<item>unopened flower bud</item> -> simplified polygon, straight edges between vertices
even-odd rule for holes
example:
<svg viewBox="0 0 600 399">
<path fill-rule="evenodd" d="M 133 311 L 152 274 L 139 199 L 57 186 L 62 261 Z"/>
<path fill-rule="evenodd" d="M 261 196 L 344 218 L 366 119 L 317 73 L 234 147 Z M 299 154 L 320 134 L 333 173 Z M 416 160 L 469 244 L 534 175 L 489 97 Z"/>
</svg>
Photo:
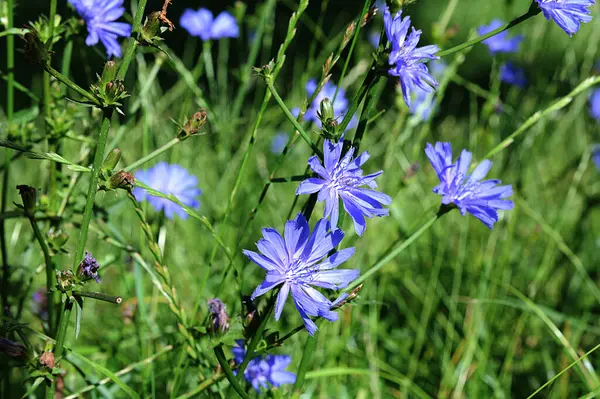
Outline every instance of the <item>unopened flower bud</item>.
<svg viewBox="0 0 600 399">
<path fill-rule="evenodd" d="M 55 357 L 53 353 L 51 352 L 43 352 L 39 359 L 40 364 L 51 369 L 53 369 L 55 365 Z"/>
<path fill-rule="evenodd" d="M 225 304 L 217 298 L 208 300 L 209 318 L 209 323 L 208 330 L 213 334 L 222 334 L 228 331 L 229 327 L 229 318 L 226 312 L 226 308 Z"/>
<path fill-rule="evenodd" d="M 144 42 L 149 43 L 154 43 L 160 33 L 161 23 L 161 12 L 157 11 L 150 14 L 147 18 L 142 29 L 142 38 Z M 161 39 L 158 37 L 159 41 Z"/>
<path fill-rule="evenodd" d="M 105 64 L 102 75 L 101 80 L 102 83 L 106 85 L 108 83 L 112 81 L 116 78 L 117 74 L 117 66 L 115 61 L 110 60 L 105 63 Z"/>
<path fill-rule="evenodd" d="M 49 58 L 49 54 L 45 47 L 43 42 L 41 41 L 37 32 L 32 28 L 30 32 L 26 33 L 23 37 L 25 41 L 25 59 L 30 62 L 40 64 L 44 64 L 48 62 Z"/>
<path fill-rule="evenodd" d="M 111 176 L 110 181 L 110 188 L 115 189 L 120 188 L 126 190 L 131 190 L 135 184 L 135 180 L 134 176 L 130 173 L 129 173 L 122 170 L 115 173 Z"/>
<path fill-rule="evenodd" d="M 74 273 L 70 270 L 56 270 L 57 286 L 58 289 L 63 292 L 68 291 L 73 289 L 74 285 Z"/>
<path fill-rule="evenodd" d="M 24 185 L 19 185 L 15 188 L 17 188 L 22 199 L 24 212 L 26 216 L 33 216 L 36 209 L 37 193 L 36 189 L 30 186 Z"/>
<path fill-rule="evenodd" d="M 334 115 L 334 108 L 332 103 L 329 98 L 326 98 L 321 101 L 320 106 L 320 112 L 319 116 L 322 122 L 325 123 L 330 120 L 334 120 L 335 116 Z"/>
<path fill-rule="evenodd" d="M 84 258 L 80 263 L 78 268 L 77 273 L 80 278 L 87 279 L 91 279 L 91 278 L 95 279 L 97 283 L 100 283 L 100 279 L 97 272 L 100 267 L 100 265 L 94 257 L 90 253 L 86 251 Z"/>
<path fill-rule="evenodd" d="M 181 139 L 187 138 L 192 135 L 197 134 L 199 130 L 203 127 L 206 122 L 207 114 L 206 110 L 202 108 L 200 111 L 196 112 L 192 117 L 184 126 L 182 132 L 177 136 Z"/>
<path fill-rule="evenodd" d="M 103 162 L 102 166 L 102 170 L 106 171 L 108 173 L 112 173 L 113 170 L 117 165 L 121 158 L 121 152 L 118 148 L 114 148 L 108 154 Z"/>
<path fill-rule="evenodd" d="M 17 342 L 15 342 L 5 338 L 0 338 L 0 352 L 4 352 L 9 356 L 15 358 L 20 358 L 25 357 L 27 353 L 25 346 Z"/>
</svg>

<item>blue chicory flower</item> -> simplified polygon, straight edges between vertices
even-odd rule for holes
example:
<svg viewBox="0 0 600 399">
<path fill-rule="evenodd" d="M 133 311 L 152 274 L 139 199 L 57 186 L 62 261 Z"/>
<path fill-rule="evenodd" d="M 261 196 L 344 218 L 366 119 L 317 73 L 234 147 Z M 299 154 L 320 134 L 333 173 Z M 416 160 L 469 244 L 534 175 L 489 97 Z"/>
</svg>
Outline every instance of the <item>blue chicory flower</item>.
<svg viewBox="0 0 600 399">
<path fill-rule="evenodd" d="M 473 153 L 463 150 L 455 163 L 452 163 L 452 148 L 450 143 L 437 142 L 434 146 L 428 143 L 425 151 L 440 181 L 439 185 L 434 188 L 433 192 L 442 196 L 442 205 L 455 204 L 463 216 L 468 212 L 483 222 L 488 228 L 492 229 L 494 224 L 498 219 L 498 210 L 508 210 L 514 208 L 514 203 L 510 200 L 504 200 L 513 194 L 512 185 L 498 186 L 501 180 L 490 180 L 480 181 L 487 175 L 493 163 L 488 160 L 482 161 L 475 169 L 472 174 L 468 173 Z"/>
<path fill-rule="evenodd" d="M 500 79 L 501 81 L 509 84 L 514 85 L 522 89 L 526 87 L 527 83 L 527 79 L 525 75 L 525 72 L 522 68 L 518 67 L 511 62 L 509 60 L 500 66 Z"/>
<path fill-rule="evenodd" d="M 590 116 L 600 122 L 600 88 L 598 88 L 593 90 L 590 96 L 590 108 L 589 110 Z"/>
<path fill-rule="evenodd" d="M 100 265 L 97 261 L 92 255 L 92 254 L 86 251 L 84 258 L 80 263 L 78 269 L 78 274 L 82 277 L 88 279 L 94 279 L 98 283 L 100 283 L 100 278 L 98 272 Z"/>
<path fill-rule="evenodd" d="M 274 154 L 281 154 L 284 149 L 289 139 L 289 134 L 284 132 L 278 132 L 273 138 L 271 144 L 271 152 Z"/>
<path fill-rule="evenodd" d="M 366 226 L 365 217 L 371 218 L 377 216 L 387 216 L 390 211 L 382 206 L 389 205 L 393 199 L 387 195 L 373 190 L 360 187 L 366 185 L 373 189 L 377 187 L 374 179 L 383 173 L 383 170 L 364 176 L 361 167 L 369 158 L 368 152 L 364 152 L 354 159 L 354 148 L 350 147 L 342 158 L 343 136 L 337 144 L 325 139 L 323 147 L 324 166 L 316 155 L 308 159 L 308 165 L 319 177 L 305 179 L 296 190 L 296 195 L 318 193 L 318 202 L 325 201 L 325 209 L 324 218 L 329 218 L 333 227 L 337 226 L 339 214 L 339 200 L 341 199 L 345 210 L 353 220 L 356 233 L 360 236 L 364 233 Z"/>
<path fill-rule="evenodd" d="M 270 385 L 274 387 L 278 387 L 284 384 L 294 384 L 297 376 L 293 373 L 285 370 L 291 362 L 291 357 L 284 355 L 275 355 L 268 354 L 251 360 L 244 371 L 244 377 L 253 387 L 258 393 L 262 389 L 268 390 Z M 237 345 L 233 349 L 235 361 L 238 365 L 242 363 L 246 353 L 243 340 L 236 340 Z"/>
<path fill-rule="evenodd" d="M 520 44 L 524 37 L 523 35 L 519 35 L 509 38 L 508 35 L 508 31 L 504 31 L 483 41 L 487 46 L 491 55 L 499 53 L 509 53 L 518 52 Z M 504 22 L 498 19 L 494 19 L 489 25 L 483 25 L 478 28 L 478 35 L 484 35 L 503 26 Z"/>
<path fill-rule="evenodd" d="M 547 20 L 554 20 L 554 22 L 570 36 L 576 33 L 580 28 L 580 24 L 590 22 L 592 19 L 591 12 L 588 8 L 595 5 L 595 0 L 535 0 L 542 11 L 543 14 Z"/>
<path fill-rule="evenodd" d="M 226 11 L 221 12 L 215 19 L 211 10 L 201 8 L 196 11 L 187 8 L 182 15 L 180 20 L 180 24 L 191 36 L 199 37 L 204 41 L 215 39 L 228 38 L 235 38 L 239 37 L 239 28 L 236 20 L 231 14 Z"/>
<path fill-rule="evenodd" d="M 203 192 L 196 187 L 198 183 L 198 179 L 181 166 L 176 164 L 169 164 L 165 162 L 160 162 L 153 167 L 147 170 L 142 170 L 135 173 L 135 179 L 143 183 L 153 189 L 161 192 L 164 194 L 171 194 L 178 198 L 183 205 L 194 208 L 199 208 L 200 202 L 195 198 Z M 187 219 L 188 215 L 179 205 L 169 200 L 148 194 L 143 188 L 136 187 L 133 193 L 138 201 L 148 200 L 155 210 L 159 212 L 163 209 L 167 218 L 172 219 L 176 213 L 181 219 Z"/>
<path fill-rule="evenodd" d="M 331 230 L 331 223 L 324 218 L 317 222 L 312 233 L 305 217 L 300 212 L 295 219 L 286 222 L 283 238 L 274 228 L 263 228 L 263 238 L 256 243 L 259 253 L 247 250 L 242 251 L 249 259 L 267 271 L 266 279 L 256 288 L 251 296 L 252 300 L 281 285 L 275 308 L 275 319 L 279 320 L 286 300 L 290 292 L 297 309 L 309 333 L 313 336 L 318 327 L 309 317 L 321 317 L 334 322 L 339 316 L 331 309 L 334 304 L 312 286 L 338 290 L 345 287 L 359 276 L 359 270 L 351 269 L 333 270 L 354 255 L 354 248 L 345 248 L 328 257 L 327 255 L 343 240 L 344 234 L 340 229 Z"/>
<path fill-rule="evenodd" d="M 600 171 L 600 144 L 595 144 L 592 151 L 592 159 L 597 169 Z"/>
<path fill-rule="evenodd" d="M 119 36 L 126 37 L 130 36 L 132 29 L 132 25 L 122 22 L 114 22 L 124 14 L 125 10 L 123 6 L 124 0 L 69 0 L 69 3 L 75 8 L 77 12 L 84 20 L 88 31 L 88 35 L 86 39 L 86 45 L 92 46 L 101 41 L 106 49 L 108 57 L 114 56 L 119 57 L 122 55 L 121 48 L 117 40 Z"/>
<path fill-rule="evenodd" d="M 430 73 L 424 61 L 438 59 L 435 54 L 440 50 L 436 45 L 430 45 L 418 48 L 417 47 L 422 32 L 413 28 L 409 35 L 410 23 L 411 25 L 410 17 L 401 18 L 401 10 L 392 17 L 388 7 L 384 13 L 384 25 L 387 37 L 391 45 L 391 51 L 388 62 L 391 67 L 388 72 L 390 75 L 399 77 L 400 82 L 406 104 L 411 108 L 411 94 L 414 89 L 418 88 L 429 92 L 434 90 L 438 83 Z"/>
</svg>

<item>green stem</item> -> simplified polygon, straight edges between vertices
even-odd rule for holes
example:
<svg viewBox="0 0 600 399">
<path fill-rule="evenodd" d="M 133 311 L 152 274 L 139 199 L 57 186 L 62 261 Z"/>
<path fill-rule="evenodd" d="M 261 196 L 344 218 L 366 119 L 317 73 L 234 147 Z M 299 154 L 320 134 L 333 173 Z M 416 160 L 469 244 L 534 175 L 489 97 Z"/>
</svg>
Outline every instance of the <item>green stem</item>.
<svg viewBox="0 0 600 399">
<path fill-rule="evenodd" d="M 215 80 L 213 63 L 212 59 L 211 44 L 212 42 L 209 40 L 203 42 L 203 46 L 202 53 L 205 71 L 206 71 L 206 75 L 208 82 L 210 94 L 209 93 L 209 98 L 215 98 L 217 95 L 215 84 Z"/>
<path fill-rule="evenodd" d="M 73 307 L 73 303 L 69 297 L 65 295 L 65 302 L 63 305 L 62 313 L 56 338 L 55 349 L 54 353 L 57 367 L 60 359 L 64 351 L 64 344 L 68 327 L 71 312 Z"/>
<path fill-rule="evenodd" d="M 442 57 L 447 56 L 452 54 L 463 50 L 481 42 L 487 39 L 511 28 L 540 13 L 541 9 L 537 5 L 533 1 L 528 11 L 524 14 L 501 27 L 481 36 L 446 50 L 440 51 L 435 56 Z"/>
<path fill-rule="evenodd" d="M 51 335 L 54 328 L 54 310 L 56 303 L 56 297 L 55 292 L 51 290 L 54 288 L 55 268 L 48 246 L 45 239 L 38 226 L 34 216 L 30 216 L 29 219 L 31 225 L 35 236 L 42 250 L 44 257 L 46 269 L 46 283 L 47 289 L 50 293 L 50 297 L 48 301 L 47 314 L 48 312 L 48 323 L 50 335 Z"/>
<path fill-rule="evenodd" d="M 240 385 L 238 379 L 234 376 L 232 371 L 222 349 L 222 345 L 219 345 L 214 348 L 214 352 L 219 363 L 231 385 L 239 396 L 244 399 L 249 399 L 248 395 L 243 389 Z M 238 376 L 244 372 L 238 371 Z"/>
<path fill-rule="evenodd" d="M 393 249 L 366 272 L 348 286 L 344 291 L 347 292 L 351 291 L 361 284 L 385 265 L 392 260 L 407 248 L 418 238 L 432 226 L 440 217 L 443 213 L 439 212 L 431 218 L 419 229 L 397 247 Z"/>
<path fill-rule="evenodd" d="M 74 259 L 74 268 L 77 267 L 83 256 L 88 234 L 89 226 L 92 216 L 95 197 L 98 187 L 98 182 L 102 164 L 104 157 L 104 152 L 110 127 L 113 110 L 105 108 L 102 123 L 95 152 L 91 175 L 87 195 L 77 248 Z"/>
<path fill-rule="evenodd" d="M 120 65 L 117 75 L 117 80 L 124 80 L 127 73 L 129 67 L 133 59 L 138 43 L 137 39 L 133 37 L 133 33 L 139 33 L 141 30 L 141 23 L 146 5 L 147 0 L 139 0 L 138 7 L 135 14 L 134 19 L 133 30 L 132 35 L 129 40 L 128 46 L 126 50 Z"/>
<path fill-rule="evenodd" d="M 123 167 L 123 171 L 130 172 L 134 170 L 153 159 L 171 148 L 177 144 L 182 141 L 176 137 L 165 144 L 144 157 L 143 157 L 131 164 L 124 168 Z"/>
<path fill-rule="evenodd" d="M 269 180 L 273 183 L 284 183 L 302 181 L 315 175 L 307 174 L 306 174 L 304 175 L 297 175 L 288 177 L 272 178 Z"/>
<path fill-rule="evenodd" d="M 7 38 L 7 52 L 6 56 L 7 76 L 7 98 L 6 109 L 8 129 L 9 129 L 14 115 L 14 36 L 10 34 Z M 2 256 L 2 283 L 0 286 L 0 295 L 2 302 L 2 309 L 9 307 L 8 298 L 8 290 L 10 278 L 10 272 L 9 268 L 4 219 L 0 220 L 0 252 Z M 4 214 L 6 209 L 7 202 L 8 184 L 11 163 L 10 160 L 10 152 L 7 148 L 5 152 L 4 173 L 2 181 L 2 187 L 0 209 L 0 214 Z M 7 0 L 7 30 L 13 29 L 14 19 L 13 11 L 14 5 L 14 0 Z"/>
<path fill-rule="evenodd" d="M 273 84 L 271 76 L 266 78 L 266 83 L 269 90 L 284 113 L 288 119 L 293 125 L 300 135 L 317 155 L 321 159 L 323 159 L 323 155 L 322 151 L 318 148 L 307 134 L 287 107 L 282 99 L 277 92 Z"/>
<path fill-rule="evenodd" d="M 64 75 L 50 66 L 49 64 L 45 64 L 44 69 L 51 75 L 71 89 L 90 101 L 93 104 L 99 107 L 102 105 L 98 99 L 92 94 L 82 88 L 68 78 Z"/>
<path fill-rule="evenodd" d="M 92 298 L 98 300 L 115 304 L 119 304 L 122 302 L 122 298 L 119 296 L 115 296 L 109 295 L 102 293 L 97 292 L 75 291 L 74 291 L 72 296 L 76 296 Z"/>
<path fill-rule="evenodd" d="M 256 348 L 262 337 L 262 335 L 268 323 L 271 314 L 275 306 L 275 301 L 278 292 L 275 292 L 270 300 L 264 313 L 259 326 L 252 337 L 249 344 L 247 348 L 246 354 L 242 363 L 238 369 L 238 378 L 239 380 L 243 379 L 244 370 L 245 370 L 250 360 L 254 357 L 254 353 Z"/>
<path fill-rule="evenodd" d="M 57 4 L 57 0 L 51 0 L 50 6 L 49 17 L 49 32 L 50 42 L 48 47 L 48 51 L 51 52 L 53 46 L 54 26 L 54 21 L 56 16 Z"/>
<path fill-rule="evenodd" d="M 298 368 L 297 377 L 294 387 L 295 394 L 299 396 L 300 393 L 305 380 L 306 372 L 310 362 L 312 355 L 315 351 L 316 346 L 317 342 L 317 338 L 318 330 L 314 336 L 308 336 L 304 347 L 303 354 L 300 364 Z"/>
</svg>

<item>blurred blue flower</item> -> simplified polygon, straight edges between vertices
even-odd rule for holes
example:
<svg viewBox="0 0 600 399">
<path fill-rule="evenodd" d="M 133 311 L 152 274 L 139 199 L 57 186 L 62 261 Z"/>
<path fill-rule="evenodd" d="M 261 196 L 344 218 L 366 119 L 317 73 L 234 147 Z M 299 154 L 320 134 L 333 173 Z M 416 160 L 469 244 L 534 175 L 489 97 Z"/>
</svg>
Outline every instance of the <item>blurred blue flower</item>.
<svg viewBox="0 0 600 399">
<path fill-rule="evenodd" d="M 199 37 L 205 41 L 213 39 L 218 39 L 230 37 L 235 38 L 239 37 L 239 28 L 236 20 L 231 14 L 226 11 L 221 12 L 215 19 L 211 10 L 201 8 L 196 11 L 192 9 L 186 9 L 180 19 L 180 24 L 191 36 Z"/>
<path fill-rule="evenodd" d="M 513 201 L 503 199 L 513 195 L 512 185 L 498 186 L 501 180 L 490 180 L 480 181 L 487 175 L 493 163 L 488 160 L 482 161 L 475 169 L 472 174 L 468 173 L 473 153 L 463 150 L 456 162 L 452 164 L 452 148 L 450 143 L 437 142 L 434 146 L 428 143 L 425 151 L 440 181 L 439 185 L 434 188 L 433 192 L 442 196 L 442 205 L 455 204 L 463 216 L 468 212 L 480 220 L 489 228 L 493 228 L 494 223 L 498 221 L 498 210 L 508 210 L 514 207 Z"/>
<path fill-rule="evenodd" d="M 381 35 L 379 31 L 373 30 L 368 35 L 368 40 L 372 47 L 377 48 L 379 45 Z"/>
<path fill-rule="evenodd" d="M 483 41 L 487 46 L 491 55 L 499 53 L 507 53 L 518 52 L 520 44 L 524 37 L 523 35 L 517 35 L 511 38 L 508 37 L 508 31 L 504 31 Z M 505 23 L 499 19 L 495 19 L 488 25 L 483 25 L 478 28 L 478 35 L 484 35 L 503 26 Z"/>
<path fill-rule="evenodd" d="M 135 179 L 156 190 L 166 194 L 171 194 L 178 198 L 183 205 L 198 209 L 200 202 L 195 198 L 203 192 L 196 187 L 198 183 L 198 179 L 181 166 L 176 164 L 169 164 L 166 162 L 160 162 L 153 167 L 147 170 L 142 170 L 135 173 Z M 172 219 L 176 213 L 181 219 L 187 219 L 188 215 L 179 205 L 169 200 L 148 194 L 143 188 L 136 187 L 133 193 L 138 201 L 148 200 L 155 210 L 159 212 L 163 209 L 167 218 Z"/>
<path fill-rule="evenodd" d="M 338 143 L 334 143 L 326 139 L 323 146 L 324 160 L 324 167 L 317 156 L 312 156 L 308 161 L 309 166 L 319 177 L 306 179 L 301 183 L 296 191 L 296 195 L 318 193 L 318 202 L 325 201 L 325 209 L 324 218 L 329 218 L 333 227 L 337 226 L 339 215 L 339 200 L 341 199 L 345 210 L 353 220 L 356 233 L 360 236 L 364 233 L 366 226 L 365 217 L 371 218 L 375 216 L 387 216 L 390 211 L 382 206 L 389 205 L 393 199 L 387 195 L 373 190 L 359 187 L 366 185 L 372 188 L 376 188 L 375 178 L 383 173 L 383 170 L 363 177 L 361 166 L 370 158 L 368 152 L 364 152 L 357 157 L 353 158 L 355 148 L 351 147 L 342 158 L 343 136 Z"/>
<path fill-rule="evenodd" d="M 294 384 L 297 376 L 293 373 L 285 370 L 291 362 L 291 357 L 284 355 L 273 355 L 267 354 L 267 355 L 251 359 L 244 371 L 244 377 L 253 387 L 258 392 L 262 388 L 268 391 L 270 383 L 274 388 L 284 384 Z M 241 364 L 246 353 L 243 340 L 236 340 L 237 345 L 232 349 L 236 364 Z"/>
<path fill-rule="evenodd" d="M 417 87 L 414 91 L 412 105 L 410 109 L 411 114 L 418 116 L 421 121 L 427 121 L 436 110 L 435 92 L 426 91 Z M 434 60 L 429 63 L 429 67 L 431 74 L 436 80 L 440 80 L 443 76 L 448 65 L 443 60 Z"/>
<path fill-rule="evenodd" d="M 522 68 L 518 67 L 511 62 L 508 61 L 500 66 L 500 80 L 503 82 L 514 85 L 521 88 L 525 88 L 527 84 L 527 79 L 525 75 L 525 72 Z"/>
<path fill-rule="evenodd" d="M 597 169 L 600 171 L 600 144 L 596 144 L 593 149 L 592 152 L 592 159 Z"/>
<path fill-rule="evenodd" d="M 294 302 L 308 332 L 313 336 L 318 327 L 309 317 L 322 317 L 330 321 L 336 321 L 339 315 L 330 309 L 335 304 L 311 286 L 333 289 L 343 288 L 359 276 L 359 270 L 344 269 L 340 270 L 333 270 L 354 255 L 354 248 L 346 248 L 327 256 L 342 240 L 344 233 L 339 229 L 332 231 L 330 222 L 324 218 L 317 222 L 312 233 L 305 217 L 300 212 L 295 219 L 286 222 L 283 238 L 275 229 L 267 228 L 262 229 L 264 239 L 259 240 L 256 245 L 260 253 L 247 250 L 242 251 L 249 259 L 267 271 L 266 279 L 256 288 L 251 296 L 252 300 L 281 285 L 275 308 L 275 319 L 279 320 L 285 303 L 290 291 Z"/>
<path fill-rule="evenodd" d="M 289 134 L 284 132 L 278 132 L 273 138 L 271 144 L 271 152 L 275 154 L 281 154 L 284 149 L 289 139 Z"/>
<path fill-rule="evenodd" d="M 591 95 L 590 96 L 590 116 L 598 121 L 600 121 L 600 88 L 598 88 L 593 90 Z"/>
<path fill-rule="evenodd" d="M 119 36 L 126 37 L 130 36 L 132 29 L 131 25 L 123 22 L 114 22 L 124 14 L 125 10 L 123 6 L 124 0 L 69 0 L 69 3 L 75 8 L 77 12 L 84 20 L 88 31 L 88 35 L 86 39 L 86 45 L 92 46 L 101 41 L 106 49 L 108 57 L 114 56 L 121 57 L 121 48 L 117 40 Z"/>
<path fill-rule="evenodd" d="M 328 81 L 319 92 L 304 115 L 304 119 L 307 121 L 312 121 L 320 128 L 322 124 L 318 117 L 317 113 L 320 109 L 320 103 L 326 98 L 333 102 L 334 116 L 339 119 L 343 117 L 348 108 L 349 103 L 346 97 L 345 91 L 341 86 L 339 89 L 336 98 L 335 94 L 338 86 L 329 81 Z M 310 79 L 306 84 L 305 88 L 308 96 L 312 96 L 317 87 L 317 81 L 314 79 Z M 355 115 L 352 119 L 346 129 L 350 129 L 356 126 L 358 122 Z M 292 109 L 292 112 L 296 118 L 299 113 L 299 108 Z M 335 96 L 335 102 L 333 100 Z"/>
<path fill-rule="evenodd" d="M 580 29 L 580 22 L 586 23 L 592 21 L 591 11 L 587 8 L 595 5 L 595 0 L 535 0 L 539 6 L 547 20 L 553 19 L 570 37 Z"/>
<path fill-rule="evenodd" d="M 425 91 L 433 91 L 438 84 L 424 63 L 425 60 L 431 60 L 440 58 L 435 55 L 440 49 L 435 45 L 430 45 L 418 48 L 417 47 L 422 32 L 413 28 L 410 34 L 408 32 L 411 22 L 409 17 L 402 19 L 400 10 L 393 18 L 387 6 L 384 15 L 384 25 L 387 37 L 391 45 L 391 51 L 388 62 L 391 67 L 388 71 L 390 75 L 399 77 L 400 82 L 406 104 L 411 108 L 411 93 L 417 87 Z"/>
</svg>

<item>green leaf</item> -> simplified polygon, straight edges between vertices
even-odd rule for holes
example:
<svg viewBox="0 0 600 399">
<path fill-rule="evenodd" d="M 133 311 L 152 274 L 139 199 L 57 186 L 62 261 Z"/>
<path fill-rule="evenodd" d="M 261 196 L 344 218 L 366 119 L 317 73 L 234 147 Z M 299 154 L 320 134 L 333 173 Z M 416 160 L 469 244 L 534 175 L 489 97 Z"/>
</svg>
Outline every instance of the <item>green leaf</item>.
<svg viewBox="0 0 600 399">
<path fill-rule="evenodd" d="M 75 329 L 75 337 L 77 341 L 77 339 L 80 332 L 81 322 L 83 310 L 83 298 L 79 296 L 74 296 L 75 302 L 76 302 L 75 311 L 76 322 Z"/>
<path fill-rule="evenodd" d="M 33 383 L 31 387 L 29 389 L 21 398 L 25 398 L 31 395 L 37 388 L 45 379 L 44 377 L 38 377 Z"/>
</svg>

